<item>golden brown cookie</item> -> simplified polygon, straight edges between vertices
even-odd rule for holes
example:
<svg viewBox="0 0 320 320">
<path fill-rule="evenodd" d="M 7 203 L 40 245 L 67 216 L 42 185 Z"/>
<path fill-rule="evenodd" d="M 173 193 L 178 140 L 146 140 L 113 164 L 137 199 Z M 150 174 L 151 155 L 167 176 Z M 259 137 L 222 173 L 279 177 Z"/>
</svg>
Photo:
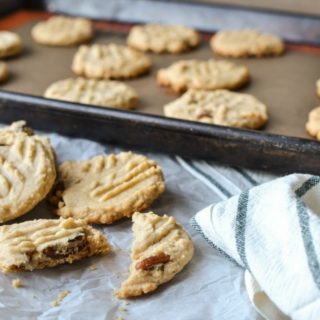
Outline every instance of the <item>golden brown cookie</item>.
<svg viewBox="0 0 320 320">
<path fill-rule="evenodd" d="M 4 272 L 12 272 L 39 269 L 47 267 L 52 267 L 60 264 L 69 263 L 94 255 L 107 253 L 112 249 L 102 233 L 88 225 L 82 220 L 70 219 L 42 219 L 29 221 L 0 227 L 0 269 Z"/>
<path fill-rule="evenodd" d="M 8 71 L 7 64 L 4 62 L 0 62 L 0 82 L 5 82 L 8 78 Z"/>
<path fill-rule="evenodd" d="M 67 161 L 62 164 L 59 169 L 59 187 L 62 189 L 57 191 L 57 199 L 53 198 L 53 200 L 60 200 L 58 210 L 55 212 L 62 217 L 71 217 L 85 219 L 90 223 L 110 224 L 124 217 L 131 217 L 135 211 L 147 209 L 156 198 L 164 191 L 165 187 L 161 168 L 153 161 L 142 155 L 134 154 L 130 152 L 123 152 L 116 155 L 112 154 L 108 156 L 103 155 L 94 157 L 86 161 Z"/>
<path fill-rule="evenodd" d="M 175 25 L 147 24 L 145 25 L 141 25 L 135 26 L 131 29 L 127 39 L 127 43 L 129 46 L 142 51 L 151 51 L 157 53 L 162 53 L 166 52 L 171 53 L 180 53 L 191 49 L 199 45 L 200 41 L 200 35 L 194 30 L 185 26 Z"/>
<path fill-rule="evenodd" d="M 0 31 L 0 58 L 4 58 L 14 56 L 18 54 L 22 51 L 22 44 L 20 36 L 13 32 L 7 31 Z"/>
<path fill-rule="evenodd" d="M 160 69 L 157 74 L 157 80 L 160 85 L 169 87 L 169 88 L 178 93 L 185 91 L 188 89 L 201 89 L 205 90 L 226 89 L 235 89 L 240 87 L 247 83 L 249 79 L 249 71 L 245 66 L 239 65 L 226 61 L 210 59 L 206 61 L 200 60 L 184 60 L 173 63 L 172 65 L 164 69 Z"/>
<path fill-rule="evenodd" d="M 164 106 L 164 112 L 166 116 L 170 117 L 219 125 L 252 129 L 257 129 L 261 127 L 266 123 L 268 118 L 267 113 L 267 107 L 253 96 L 247 94 L 237 93 L 225 90 L 217 90 L 213 91 L 197 90 L 189 89 L 184 95 L 172 102 Z"/>
<path fill-rule="evenodd" d="M 116 293 L 117 298 L 128 298 L 142 295 L 150 292 L 156 290 L 159 285 L 169 281 L 179 272 L 183 269 L 192 258 L 194 251 L 193 243 L 188 235 L 173 217 L 157 215 L 151 212 L 145 214 L 136 212 L 133 216 L 133 243 L 131 253 L 132 262 L 130 266 L 128 278 L 122 284 L 120 289 Z"/>
<path fill-rule="evenodd" d="M 100 80 L 80 78 L 73 79 L 73 78 L 58 81 L 50 85 L 44 93 L 44 97 L 48 98 L 88 104 L 105 107 L 111 107 L 127 109 L 132 109 L 136 107 L 138 100 L 138 95 L 133 88 L 121 82 L 108 80 Z"/>
<path fill-rule="evenodd" d="M 115 44 L 101 45 L 103 44 L 95 44 L 91 46 L 81 46 L 76 53 L 73 60 L 72 67 L 73 72 L 78 75 L 96 79 L 126 79 L 136 77 L 149 71 L 151 64 L 151 60 L 144 54 L 133 49 L 123 46 Z"/>
<path fill-rule="evenodd" d="M 274 55 L 279 55 L 284 52 L 285 46 L 282 40 L 278 37 L 274 35 L 260 32 L 260 31 L 252 29 L 244 29 L 242 30 L 238 30 L 220 31 L 211 38 L 210 43 L 212 50 L 217 54 L 227 57 L 239 57 L 254 56 L 258 57 Z"/>
<path fill-rule="evenodd" d="M 1 223 L 18 217 L 28 212 L 46 196 L 53 186 L 56 177 L 55 156 L 49 141 L 46 137 L 31 134 L 30 130 L 24 130 L 25 126 L 25 121 L 20 121 L 14 123 L 9 127 L 0 130 L 0 221 Z"/>
<path fill-rule="evenodd" d="M 69 46 L 78 44 L 86 42 L 92 38 L 93 34 L 93 30 L 91 21 L 87 19 L 78 17 L 57 16 L 53 16 L 46 21 L 42 21 L 37 23 L 33 28 L 31 32 L 33 40 L 40 44 L 52 46 Z"/>
<path fill-rule="evenodd" d="M 314 137 L 318 140 L 320 140 L 320 106 L 315 108 L 310 111 L 308 116 L 308 120 L 306 124 L 306 130 L 308 133 L 309 134 Z"/>
</svg>

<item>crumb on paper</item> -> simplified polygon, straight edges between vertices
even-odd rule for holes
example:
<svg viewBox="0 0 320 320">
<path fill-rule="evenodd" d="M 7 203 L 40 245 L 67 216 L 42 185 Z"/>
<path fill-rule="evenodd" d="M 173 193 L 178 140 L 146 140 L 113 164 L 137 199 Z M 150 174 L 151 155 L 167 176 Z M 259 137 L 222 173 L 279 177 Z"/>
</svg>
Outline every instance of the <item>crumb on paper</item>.
<svg viewBox="0 0 320 320">
<path fill-rule="evenodd" d="M 17 288 L 19 288 L 23 286 L 23 282 L 18 278 L 14 279 L 12 281 L 12 287 Z"/>
<path fill-rule="evenodd" d="M 97 268 L 96 264 L 93 264 L 88 268 L 92 271 L 96 271 L 97 269 Z"/>
<path fill-rule="evenodd" d="M 123 312 L 127 312 L 128 311 L 122 304 L 119 308 L 119 310 Z"/>
<path fill-rule="evenodd" d="M 124 320 L 124 318 L 122 317 L 117 317 L 116 320 Z"/>
<path fill-rule="evenodd" d="M 116 274 L 115 274 L 117 279 L 119 279 L 121 277 L 121 273 L 120 272 L 116 272 Z"/>
<path fill-rule="evenodd" d="M 51 305 L 54 307 L 59 306 L 63 299 L 70 294 L 70 291 L 66 290 L 64 291 L 62 291 L 59 293 L 57 298 L 51 302 Z"/>
</svg>

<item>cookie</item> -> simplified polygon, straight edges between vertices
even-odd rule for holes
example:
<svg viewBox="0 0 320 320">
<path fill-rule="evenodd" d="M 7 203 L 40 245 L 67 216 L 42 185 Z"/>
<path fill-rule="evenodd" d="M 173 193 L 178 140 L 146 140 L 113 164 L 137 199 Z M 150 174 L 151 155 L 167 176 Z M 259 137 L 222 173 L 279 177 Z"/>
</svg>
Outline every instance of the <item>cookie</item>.
<svg viewBox="0 0 320 320">
<path fill-rule="evenodd" d="M 112 250 L 102 232 L 95 229 L 88 225 L 82 220 L 70 219 L 43 219 L 35 220 L 9 225 L 0 226 L 0 270 L 4 272 L 13 272 L 29 270 L 40 269 L 47 267 L 53 267 L 60 264 L 69 263 L 94 255 L 107 253 Z"/>
<path fill-rule="evenodd" d="M 28 212 L 46 196 L 54 184 L 56 176 L 55 159 L 54 152 L 50 144 L 49 139 L 31 134 L 30 130 L 25 129 L 25 121 L 20 121 L 14 123 L 9 127 L 0 130 L 0 223 L 16 218 Z"/>
<path fill-rule="evenodd" d="M 157 53 L 162 53 L 166 52 L 171 53 L 179 53 L 187 51 L 199 45 L 200 41 L 200 35 L 194 30 L 185 26 L 175 25 L 147 24 L 145 25 L 135 26 L 131 29 L 127 39 L 127 43 L 129 46 L 142 51 L 151 51 Z"/>
<path fill-rule="evenodd" d="M 133 243 L 131 253 L 132 262 L 129 269 L 129 276 L 122 284 L 120 289 L 116 293 L 117 298 L 128 298 L 142 295 L 148 293 L 157 289 L 159 285 L 169 281 L 179 272 L 183 269 L 192 258 L 194 251 L 193 243 L 188 235 L 173 217 L 157 215 L 151 212 L 145 214 L 136 212 L 133 216 Z"/>
<path fill-rule="evenodd" d="M 58 207 L 57 214 L 63 217 L 71 217 L 85 219 L 90 223 L 95 223 L 108 224 L 125 217 L 131 217 L 135 211 L 147 209 L 156 198 L 164 191 L 165 187 L 161 169 L 156 162 L 151 160 L 144 156 L 131 153 L 132 152 L 123 152 L 116 155 L 112 154 L 108 156 L 100 155 L 85 161 L 67 161 L 62 164 L 59 169 L 59 182 L 61 190 L 57 190 L 56 197 L 51 200 L 59 202 Z"/>
<path fill-rule="evenodd" d="M 320 78 L 318 81 L 317 79 L 316 86 L 316 92 L 319 97 L 320 95 Z"/>
<path fill-rule="evenodd" d="M 212 59 L 206 61 L 196 60 L 184 60 L 173 63 L 171 66 L 159 70 L 157 74 L 157 80 L 160 85 L 169 87 L 173 92 L 180 93 L 188 89 L 202 89 L 206 90 L 225 89 L 235 89 L 240 87 L 247 83 L 249 79 L 249 71 L 245 66 L 239 65 L 226 61 L 220 61 Z"/>
<path fill-rule="evenodd" d="M 261 57 L 266 56 L 279 55 L 284 52 L 285 46 L 282 40 L 278 37 L 274 35 L 265 33 L 252 29 L 244 29 L 242 30 L 237 30 L 221 31 L 217 33 L 211 38 L 210 43 L 212 50 L 217 54 L 227 57 L 243 57 L 250 56 Z"/>
<path fill-rule="evenodd" d="M 77 17 L 76 18 L 63 16 L 53 16 L 46 21 L 38 22 L 32 29 L 31 33 L 34 41 L 40 44 L 51 46 L 70 46 L 86 42 L 90 40 L 93 36 L 93 32 L 92 23 L 88 19 Z"/>
<path fill-rule="evenodd" d="M 115 44 L 101 45 L 103 44 L 96 44 L 91 46 L 81 46 L 76 53 L 73 59 L 72 68 L 73 72 L 78 75 L 96 79 L 124 79 L 136 77 L 149 71 L 151 64 L 151 60 L 144 54 L 133 49 L 123 46 Z"/>
<path fill-rule="evenodd" d="M 237 93 L 224 90 L 207 91 L 201 90 L 193 90 L 191 89 L 179 98 L 172 102 L 164 106 L 164 112 L 166 116 L 170 117 L 219 125 L 252 129 L 257 129 L 263 126 L 268 121 L 267 111 L 267 107 L 254 97 L 248 94 Z"/>
<path fill-rule="evenodd" d="M 7 80 L 8 78 L 8 71 L 7 64 L 4 62 L 0 62 L 0 82 L 3 82 Z"/>
<path fill-rule="evenodd" d="M 116 81 L 79 78 L 74 79 L 70 78 L 64 80 L 58 81 L 50 85 L 44 93 L 44 97 L 48 98 L 88 104 L 105 107 L 111 107 L 127 109 L 132 109 L 136 107 L 138 100 L 138 96 L 135 90 L 126 84 Z"/>
<path fill-rule="evenodd" d="M 308 120 L 306 124 L 306 130 L 308 133 L 310 135 L 314 137 L 318 140 L 320 140 L 320 106 L 315 108 L 310 111 L 308 116 Z"/>
<path fill-rule="evenodd" d="M 22 45 L 21 38 L 15 33 L 7 31 L 0 31 L 0 58 L 4 58 L 14 56 L 18 54 L 22 51 Z"/>
</svg>

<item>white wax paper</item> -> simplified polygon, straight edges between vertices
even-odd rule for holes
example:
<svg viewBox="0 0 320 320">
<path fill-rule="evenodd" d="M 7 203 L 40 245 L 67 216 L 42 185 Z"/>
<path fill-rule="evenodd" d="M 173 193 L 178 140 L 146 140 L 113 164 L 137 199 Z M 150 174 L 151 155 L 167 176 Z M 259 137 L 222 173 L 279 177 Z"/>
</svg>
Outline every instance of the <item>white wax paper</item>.
<svg viewBox="0 0 320 320">
<path fill-rule="evenodd" d="M 204 240 L 189 224 L 190 218 L 198 211 L 211 203 L 219 200 L 204 184 L 187 173 L 176 161 L 173 157 L 152 153 L 143 153 L 149 157 L 157 161 L 163 169 L 166 182 L 166 191 L 149 209 L 159 214 L 172 215 L 191 234 L 195 247 L 195 254 L 190 264 L 170 282 L 163 285 L 154 293 L 133 300 L 119 300 L 112 295 L 126 277 L 130 261 L 131 235 L 131 220 L 126 220 L 101 228 L 114 249 L 111 254 L 85 259 L 70 265 L 65 265 L 38 271 L 9 274 L 0 274 L 0 319 L 82 320 L 141 319 L 156 320 L 160 319 L 189 320 L 205 319 L 226 320 L 251 320 L 260 319 L 248 300 L 243 281 L 243 270 L 223 257 Z M 67 138 L 54 134 L 48 134 L 57 154 L 58 162 L 74 159 L 81 160 L 103 153 L 118 152 L 122 149 L 102 145 L 88 140 Z M 46 203 L 41 203 L 31 212 L 16 220 L 15 222 L 41 218 L 57 218 L 50 211 Z M 68 289 L 70 293 L 59 306 L 53 307 L 50 302 L 55 300 L 60 292 Z M 11 283 L 14 278 L 22 279 L 23 288 L 13 288 Z M 89 267 L 95 264 L 97 268 L 94 272 Z"/>
</svg>

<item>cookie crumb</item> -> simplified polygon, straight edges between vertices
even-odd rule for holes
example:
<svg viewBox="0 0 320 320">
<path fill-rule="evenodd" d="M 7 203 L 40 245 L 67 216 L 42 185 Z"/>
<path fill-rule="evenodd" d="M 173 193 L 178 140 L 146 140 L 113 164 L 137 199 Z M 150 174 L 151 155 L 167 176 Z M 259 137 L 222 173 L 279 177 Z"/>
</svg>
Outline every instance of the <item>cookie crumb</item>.
<svg viewBox="0 0 320 320">
<path fill-rule="evenodd" d="M 97 268 L 96 264 L 93 264 L 88 268 L 92 271 L 96 271 L 97 269 Z"/>
<path fill-rule="evenodd" d="M 54 307 L 59 306 L 63 299 L 70 294 L 70 291 L 68 290 L 64 290 L 66 291 L 61 291 L 58 295 L 56 299 L 51 302 L 51 305 Z"/>
<path fill-rule="evenodd" d="M 124 320 L 124 318 L 122 317 L 117 317 L 116 320 Z"/>
<path fill-rule="evenodd" d="M 119 311 L 125 312 L 125 314 L 128 310 L 123 306 L 120 306 L 119 309 Z"/>
<path fill-rule="evenodd" d="M 116 272 L 116 274 L 115 274 L 117 279 L 119 279 L 121 277 L 121 273 L 120 272 Z"/>
<path fill-rule="evenodd" d="M 23 286 L 23 282 L 18 278 L 14 279 L 12 281 L 12 287 L 15 288 L 19 288 Z"/>
</svg>

